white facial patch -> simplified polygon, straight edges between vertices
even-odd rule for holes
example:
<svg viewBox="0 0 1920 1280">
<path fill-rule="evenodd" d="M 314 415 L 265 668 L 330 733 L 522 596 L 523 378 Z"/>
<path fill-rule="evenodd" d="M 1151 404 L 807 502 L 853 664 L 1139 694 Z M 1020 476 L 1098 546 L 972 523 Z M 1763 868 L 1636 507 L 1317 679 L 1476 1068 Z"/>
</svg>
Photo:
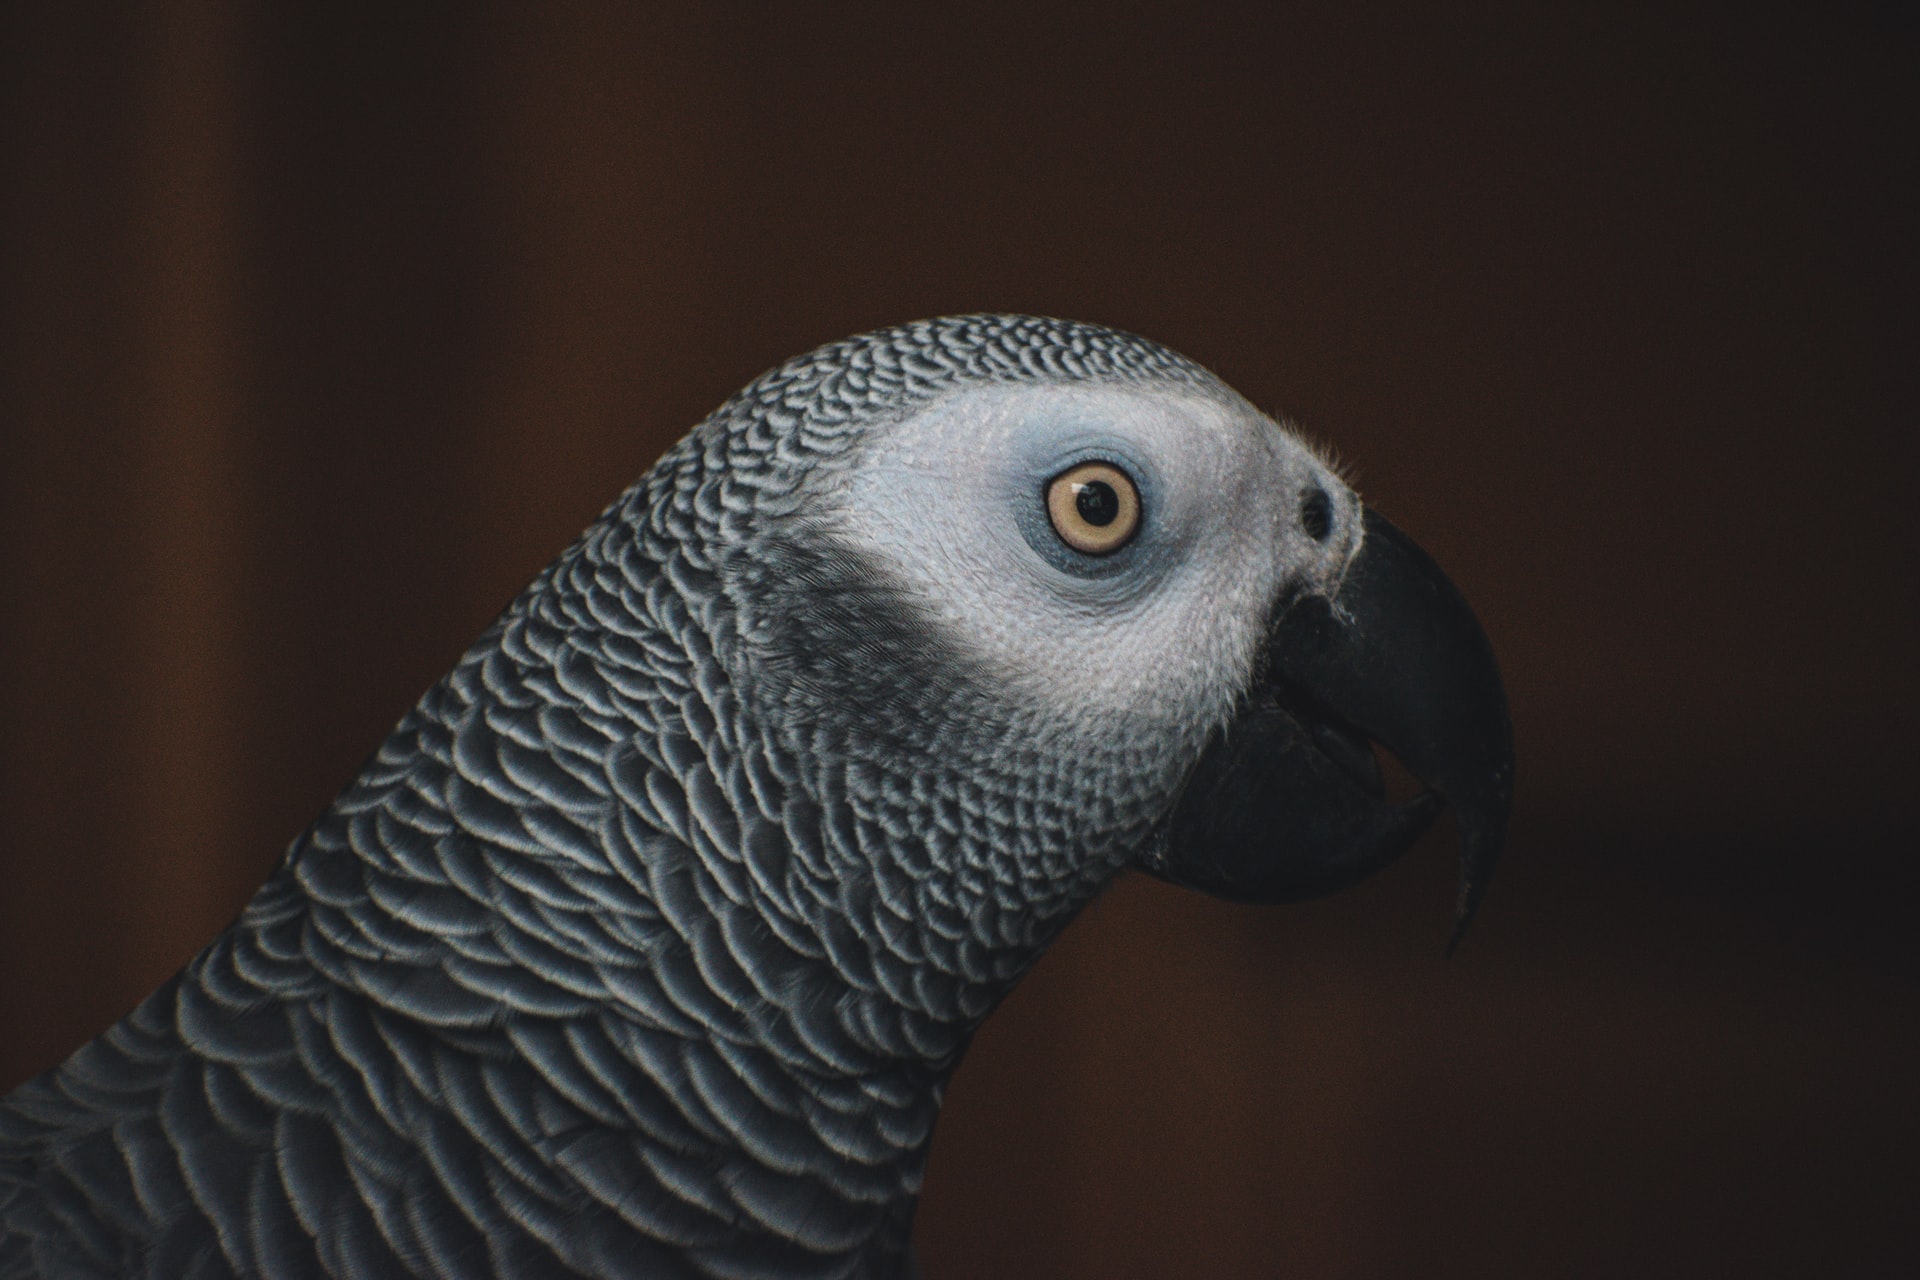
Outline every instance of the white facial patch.
<svg viewBox="0 0 1920 1280">
<path fill-rule="evenodd" d="M 891 426 L 879 427 L 828 496 L 827 531 L 887 569 L 949 639 L 1034 703 L 1063 714 L 1214 724 L 1228 715 L 1248 679 L 1276 597 L 1289 583 L 1320 586 L 1336 577 L 1359 530 L 1357 499 L 1301 442 L 1237 397 L 1169 386 L 1062 382 L 967 388 Z M 1057 541 L 1046 508 L 1047 484 L 1069 468 L 1089 460 L 1110 463 L 1131 477 L 1140 492 L 1141 525 L 1132 542 L 1104 557 L 1084 556 Z M 1333 535 L 1317 542 L 1299 529 L 1300 494 L 1324 488 L 1337 514 Z"/>
</svg>

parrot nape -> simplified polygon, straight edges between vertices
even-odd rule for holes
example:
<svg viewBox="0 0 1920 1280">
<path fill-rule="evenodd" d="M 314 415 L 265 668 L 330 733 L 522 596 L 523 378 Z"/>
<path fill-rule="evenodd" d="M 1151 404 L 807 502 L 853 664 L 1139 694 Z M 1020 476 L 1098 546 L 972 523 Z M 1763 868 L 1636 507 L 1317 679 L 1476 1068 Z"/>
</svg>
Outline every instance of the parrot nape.
<svg viewBox="0 0 1920 1280">
<path fill-rule="evenodd" d="M 976 1028 L 1081 907 L 1128 867 L 1238 901 L 1290 901 L 1346 887 L 1394 858 L 1448 805 L 1463 838 L 1461 922 L 1474 910 L 1504 835 L 1513 779 L 1511 733 L 1498 667 L 1472 612 L 1438 568 L 1302 442 L 1193 362 L 1141 338 L 1076 322 L 986 314 L 913 323 L 822 347 L 755 380 L 688 434 L 519 596 L 289 851 L 234 925 L 121 1022 L 0 1102 L 0 1277 L 901 1277 L 915 1274 L 908 1237 L 942 1091 Z M 1381 744 L 1430 790 L 1403 804 L 1388 799 L 1372 744 Z"/>
</svg>

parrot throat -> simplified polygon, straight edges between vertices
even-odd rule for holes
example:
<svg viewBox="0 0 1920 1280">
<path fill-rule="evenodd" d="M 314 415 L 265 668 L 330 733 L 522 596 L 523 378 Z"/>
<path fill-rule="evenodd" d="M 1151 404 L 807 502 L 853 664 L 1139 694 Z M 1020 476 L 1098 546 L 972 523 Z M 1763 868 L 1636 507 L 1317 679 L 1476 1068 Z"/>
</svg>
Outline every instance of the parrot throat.
<svg viewBox="0 0 1920 1280">
<path fill-rule="evenodd" d="M 850 549 L 796 536 L 760 540 L 750 561 L 731 566 L 737 610 L 716 620 L 714 647 L 742 690 L 748 752 L 760 758 L 779 809 L 781 858 L 767 869 L 765 909 L 811 938 L 842 987 L 842 1002 L 875 1051 L 944 1080 L 982 1020 L 1078 912 L 1137 854 L 1158 821 L 1171 785 L 1165 735 L 1061 720 L 1056 710 L 1022 703 L 979 660 L 954 648 L 911 598 Z"/>
</svg>

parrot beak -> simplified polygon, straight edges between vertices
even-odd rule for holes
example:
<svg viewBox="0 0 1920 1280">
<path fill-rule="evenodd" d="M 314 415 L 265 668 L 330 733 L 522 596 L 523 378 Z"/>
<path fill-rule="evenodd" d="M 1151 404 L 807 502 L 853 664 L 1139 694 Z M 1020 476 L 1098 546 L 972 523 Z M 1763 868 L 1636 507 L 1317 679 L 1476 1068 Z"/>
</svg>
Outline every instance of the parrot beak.
<svg viewBox="0 0 1920 1280">
<path fill-rule="evenodd" d="M 1208 745 L 1172 813 L 1162 860 L 1150 870 L 1168 880 L 1239 902 L 1284 902 L 1320 896 L 1354 884 L 1393 861 L 1417 839 L 1442 807 L 1452 807 L 1462 844 L 1462 877 L 1454 944 L 1478 907 L 1504 839 L 1512 799 L 1513 745 L 1506 695 L 1491 647 L 1467 603 L 1430 557 L 1386 519 L 1367 509 L 1362 544 L 1334 597 L 1307 595 L 1289 601 L 1273 629 L 1264 681 L 1231 724 Z M 1390 804 L 1370 742 L 1386 746 L 1427 789 L 1403 805 Z"/>
</svg>

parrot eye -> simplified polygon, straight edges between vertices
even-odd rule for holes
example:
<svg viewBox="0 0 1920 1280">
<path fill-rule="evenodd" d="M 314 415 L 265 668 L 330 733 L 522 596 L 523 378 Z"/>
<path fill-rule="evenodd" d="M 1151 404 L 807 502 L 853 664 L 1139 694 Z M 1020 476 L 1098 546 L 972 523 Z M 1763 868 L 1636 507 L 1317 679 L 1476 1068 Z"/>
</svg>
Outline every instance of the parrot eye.
<svg viewBox="0 0 1920 1280">
<path fill-rule="evenodd" d="M 1331 531 L 1332 523 L 1331 500 L 1323 489 L 1316 488 L 1307 492 L 1303 497 L 1300 514 L 1301 526 L 1310 538 L 1317 542 L 1324 541 Z"/>
<path fill-rule="evenodd" d="M 1140 503 L 1135 485 L 1123 471 L 1106 462 L 1084 462 L 1053 478 L 1047 489 L 1047 507 L 1054 530 L 1069 547 L 1088 555 L 1103 555 L 1121 548 L 1135 535 L 1140 523 Z"/>
</svg>

